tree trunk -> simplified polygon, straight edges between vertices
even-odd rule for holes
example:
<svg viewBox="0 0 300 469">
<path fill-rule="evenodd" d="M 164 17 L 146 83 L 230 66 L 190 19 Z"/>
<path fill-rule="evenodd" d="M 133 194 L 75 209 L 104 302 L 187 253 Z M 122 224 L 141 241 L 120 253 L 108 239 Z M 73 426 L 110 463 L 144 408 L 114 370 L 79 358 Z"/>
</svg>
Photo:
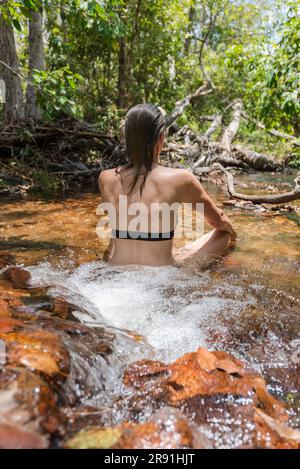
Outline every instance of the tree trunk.
<svg viewBox="0 0 300 469">
<path fill-rule="evenodd" d="M 29 33 L 28 44 L 29 66 L 29 73 L 26 98 L 26 107 L 25 111 L 27 120 L 39 121 L 42 116 L 42 111 L 38 103 L 36 89 L 33 83 L 33 78 L 34 70 L 45 70 L 45 61 L 43 37 L 43 16 L 42 9 L 35 10 L 30 11 L 31 18 L 29 20 Z"/>
<path fill-rule="evenodd" d="M 119 56 L 118 79 L 118 106 L 122 108 L 124 108 L 126 105 L 127 87 L 126 82 L 127 68 L 126 63 L 127 65 L 126 48 L 126 41 L 124 37 L 121 37 L 119 41 Z"/>
<path fill-rule="evenodd" d="M 20 76 L 18 72 L 19 68 L 18 58 L 16 48 L 13 29 L 12 25 L 5 21 L 0 14 L 0 79 L 3 80 L 1 88 L 2 88 L 3 92 L 5 87 L 4 119 L 4 123 L 9 123 L 13 121 L 22 120 L 24 117 L 24 112 L 23 95 Z"/>
<path fill-rule="evenodd" d="M 191 34 L 193 30 L 193 25 L 195 18 L 195 12 L 196 14 L 195 6 L 194 2 L 193 2 L 189 10 L 189 16 L 188 23 L 187 34 L 184 45 L 184 50 L 185 56 L 188 56 L 189 54 L 191 42 Z"/>
</svg>

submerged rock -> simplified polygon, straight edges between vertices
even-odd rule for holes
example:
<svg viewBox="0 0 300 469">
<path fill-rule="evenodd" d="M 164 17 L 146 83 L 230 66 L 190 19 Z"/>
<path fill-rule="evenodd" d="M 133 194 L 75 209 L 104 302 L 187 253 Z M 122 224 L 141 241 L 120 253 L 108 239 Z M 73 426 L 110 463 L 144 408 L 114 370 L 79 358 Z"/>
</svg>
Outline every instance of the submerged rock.
<svg viewBox="0 0 300 469">
<path fill-rule="evenodd" d="M 8 281 L 13 287 L 18 288 L 26 288 L 29 284 L 30 278 L 31 280 L 31 274 L 27 271 L 24 269 L 18 268 L 20 267 L 8 266 L 0 275 L 0 279 Z"/>
<path fill-rule="evenodd" d="M 43 449 L 48 447 L 48 442 L 46 438 L 31 432 L 25 431 L 19 428 L 5 424 L 0 423 L 0 449 Z"/>
<path fill-rule="evenodd" d="M 0 447 L 4 448 L 8 447 L 13 448 L 27 448 L 32 447 L 36 448 L 47 447 L 50 445 L 50 436 L 56 434 L 62 434 L 62 421 L 57 406 L 57 400 L 55 395 L 51 390 L 48 384 L 39 376 L 26 369 L 25 368 L 7 367 L 0 372 Z"/>
<path fill-rule="evenodd" d="M 299 442 L 297 433 L 286 425 L 288 415 L 283 404 L 268 393 L 264 379 L 259 375 L 248 369 L 241 362 L 225 352 L 210 352 L 200 347 L 196 352 L 187 354 L 168 365 L 158 362 L 144 360 L 134 363 L 127 368 L 124 375 L 124 384 L 134 389 L 130 405 L 135 412 L 140 410 L 150 398 L 156 406 L 162 403 L 182 409 L 191 420 L 201 427 L 205 427 L 208 434 L 213 435 L 215 447 L 226 446 L 255 448 L 293 448 L 298 447 Z M 230 428 L 231 432 L 226 438 L 226 428 Z M 279 428 L 286 429 L 278 433 Z"/>
<path fill-rule="evenodd" d="M 65 443 L 65 447 L 76 449 L 94 448 L 135 449 L 179 449 L 190 448 L 205 449 L 212 448 L 210 441 L 200 432 L 193 423 L 188 422 L 187 418 L 178 410 L 168 407 L 164 407 L 158 411 L 146 422 L 137 424 L 128 422 L 122 424 L 111 428 L 95 427 L 80 432 Z"/>
</svg>

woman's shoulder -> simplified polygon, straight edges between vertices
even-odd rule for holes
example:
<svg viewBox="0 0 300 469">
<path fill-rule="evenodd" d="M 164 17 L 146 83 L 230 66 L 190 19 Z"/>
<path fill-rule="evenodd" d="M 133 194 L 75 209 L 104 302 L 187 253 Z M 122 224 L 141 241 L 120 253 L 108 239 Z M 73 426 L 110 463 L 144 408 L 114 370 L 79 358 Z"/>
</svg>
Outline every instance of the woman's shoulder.
<svg viewBox="0 0 300 469">
<path fill-rule="evenodd" d="M 168 167 L 160 166 L 160 172 L 159 176 L 164 177 L 170 180 L 170 183 L 172 180 L 175 184 L 180 182 L 181 183 L 189 182 L 193 179 L 195 178 L 195 177 L 191 171 L 187 169 L 183 168 L 172 168 Z"/>
<path fill-rule="evenodd" d="M 109 169 L 103 170 L 100 172 L 98 180 L 100 192 L 106 187 L 108 190 L 116 181 L 116 168 L 112 168 L 114 169 Z"/>
</svg>

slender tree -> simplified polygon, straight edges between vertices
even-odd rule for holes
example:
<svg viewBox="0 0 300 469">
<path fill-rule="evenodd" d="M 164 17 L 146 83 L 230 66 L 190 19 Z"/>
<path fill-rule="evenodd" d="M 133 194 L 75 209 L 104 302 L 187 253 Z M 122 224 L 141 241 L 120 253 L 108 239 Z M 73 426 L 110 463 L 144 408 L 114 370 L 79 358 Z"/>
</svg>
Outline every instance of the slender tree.
<svg viewBox="0 0 300 469">
<path fill-rule="evenodd" d="M 25 109 L 26 119 L 36 121 L 42 118 L 42 112 L 38 103 L 36 89 L 33 83 L 34 79 L 34 70 L 45 70 L 45 59 L 43 35 L 43 11 L 41 5 L 37 5 L 37 9 L 30 9 L 29 14 L 28 25 L 29 29 L 28 44 L 29 68 L 29 72 L 26 97 L 26 107 Z"/>
<path fill-rule="evenodd" d="M 126 82 L 127 70 L 127 52 L 126 41 L 124 37 L 121 37 L 119 41 L 119 46 L 118 69 L 118 107 L 125 107 L 127 99 L 127 86 Z"/>
<path fill-rule="evenodd" d="M 0 10 L 0 78 L 4 81 L 6 90 L 6 98 L 4 106 L 4 123 L 9 123 L 13 121 L 24 119 L 24 111 L 23 94 L 21 85 L 21 81 L 19 73 L 19 64 L 14 35 L 13 27 L 9 18 L 5 18 L 3 13 L 6 2 L 2 3 L 2 10 Z"/>
<path fill-rule="evenodd" d="M 193 0 L 190 6 L 189 10 L 188 21 L 188 25 L 187 32 L 184 44 L 184 52 L 187 57 L 190 51 L 190 48 L 192 37 L 193 30 L 194 26 L 195 16 L 196 18 L 195 0 Z"/>
</svg>

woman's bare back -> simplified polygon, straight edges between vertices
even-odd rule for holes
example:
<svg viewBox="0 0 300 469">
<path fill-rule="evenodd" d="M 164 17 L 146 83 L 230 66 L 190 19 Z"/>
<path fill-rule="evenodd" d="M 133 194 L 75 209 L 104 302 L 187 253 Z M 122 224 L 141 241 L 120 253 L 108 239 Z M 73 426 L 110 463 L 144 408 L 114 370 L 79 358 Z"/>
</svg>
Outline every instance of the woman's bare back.
<svg viewBox="0 0 300 469">
<path fill-rule="evenodd" d="M 172 168 L 167 168 L 155 163 L 144 181 L 144 173 L 140 175 L 137 182 L 131 191 L 132 179 L 132 168 L 121 167 L 118 172 L 114 169 L 103 171 L 100 175 L 99 180 L 102 202 L 109 203 L 116 209 L 116 230 L 141 232 L 149 234 L 171 232 L 175 229 L 176 217 L 176 206 L 183 203 L 188 203 L 192 204 L 203 203 L 206 219 L 215 229 L 203 237 L 181 249 L 176 259 L 173 254 L 173 239 L 155 240 L 128 239 L 112 238 L 110 246 L 109 262 L 120 265 L 135 264 L 154 266 L 173 265 L 178 261 L 185 262 L 198 254 L 199 261 L 204 257 L 221 251 L 225 249 L 230 239 L 229 231 L 232 226 L 224 213 L 216 207 L 197 180 L 189 171 Z M 169 210 L 169 218 L 161 215 L 161 210 L 157 208 L 162 205 Z M 140 209 L 144 212 L 139 218 L 143 223 L 135 225 L 136 216 Z M 125 200 L 129 209 L 125 217 L 124 204 Z M 136 229 L 131 227 L 136 225 Z"/>
</svg>

